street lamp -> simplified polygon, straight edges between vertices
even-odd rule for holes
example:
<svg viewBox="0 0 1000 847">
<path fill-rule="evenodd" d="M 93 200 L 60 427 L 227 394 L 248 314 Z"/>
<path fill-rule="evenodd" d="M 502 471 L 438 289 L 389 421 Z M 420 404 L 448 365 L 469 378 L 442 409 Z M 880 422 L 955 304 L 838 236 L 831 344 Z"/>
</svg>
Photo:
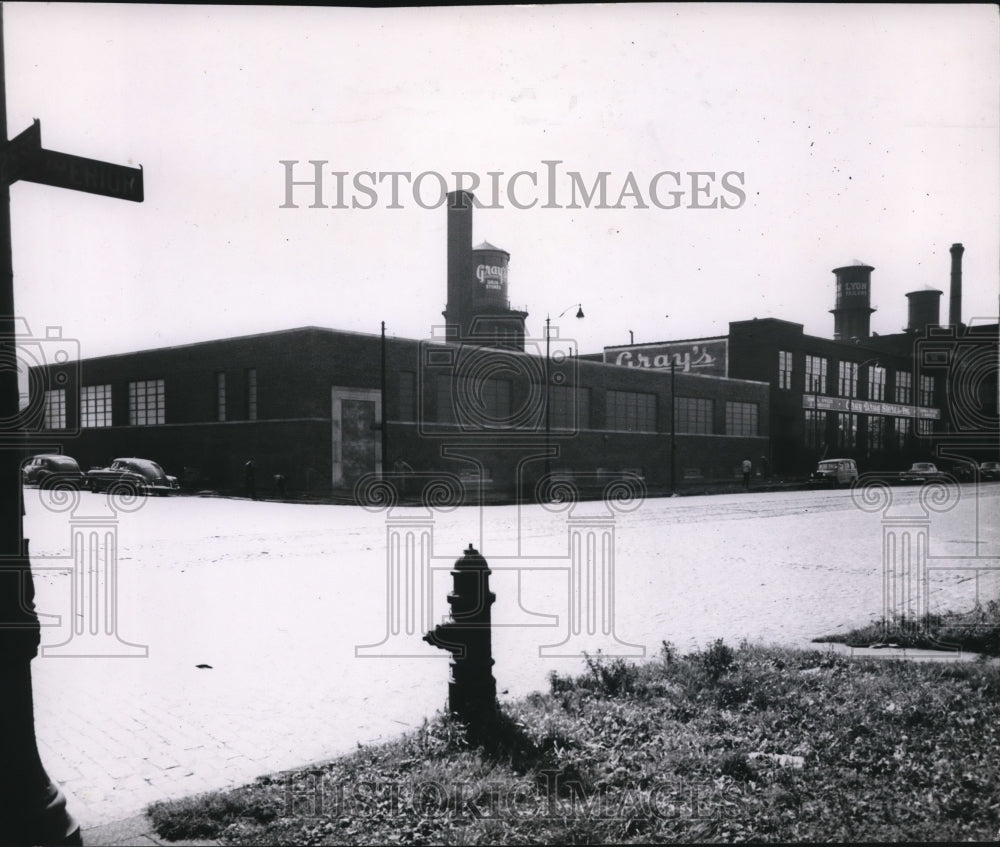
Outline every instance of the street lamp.
<svg viewBox="0 0 1000 847">
<path fill-rule="evenodd" d="M 545 339 L 546 343 L 545 374 L 545 390 L 544 394 L 545 408 L 545 474 L 547 478 L 551 471 L 551 458 L 550 454 L 551 432 L 550 390 L 551 384 L 550 367 L 551 363 L 550 352 L 550 318 L 547 314 L 546 319 Z M 556 318 L 560 318 L 573 308 L 577 308 L 576 318 L 581 319 L 585 317 L 581 303 L 576 303 L 563 310 Z"/>
</svg>

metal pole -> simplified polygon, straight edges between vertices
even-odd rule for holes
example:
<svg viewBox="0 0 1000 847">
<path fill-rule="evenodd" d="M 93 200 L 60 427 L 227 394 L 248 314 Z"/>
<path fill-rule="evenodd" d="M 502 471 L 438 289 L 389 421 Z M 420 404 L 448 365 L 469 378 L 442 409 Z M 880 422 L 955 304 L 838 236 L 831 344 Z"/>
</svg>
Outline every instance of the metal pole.
<svg viewBox="0 0 1000 847">
<path fill-rule="evenodd" d="M 9 184 L 4 180 L 0 186 L 0 375 L 0 420 L 6 431 L 0 431 L 0 490 L 4 494 L 0 508 L 0 843 L 48 845 L 53 844 L 82 844 L 78 825 L 67 812 L 65 797 L 45 772 L 38 751 L 34 725 L 31 662 L 36 654 L 40 636 L 39 623 L 34 607 L 34 588 L 27 543 L 23 536 L 20 454 L 25 434 L 20 416 L 10 214 Z M 2 8 L 0 4 L 0 147 L 7 147 Z"/>
<path fill-rule="evenodd" d="M 675 368 L 676 362 L 671 358 L 670 407 L 670 425 L 671 431 L 670 454 L 670 490 L 673 495 L 676 491 L 676 478 L 675 474 L 676 460 L 676 406 L 675 383 Z"/>
<path fill-rule="evenodd" d="M 546 316 L 546 329 L 545 333 L 546 341 L 545 376 L 545 390 L 544 394 L 545 404 L 545 476 L 548 477 L 551 471 L 550 444 L 550 317 Z"/>
<path fill-rule="evenodd" d="M 381 403 L 381 429 L 382 477 L 384 480 L 389 469 L 388 458 L 387 398 L 386 355 L 386 324 L 382 320 L 381 325 L 381 366 L 380 381 Z"/>
</svg>

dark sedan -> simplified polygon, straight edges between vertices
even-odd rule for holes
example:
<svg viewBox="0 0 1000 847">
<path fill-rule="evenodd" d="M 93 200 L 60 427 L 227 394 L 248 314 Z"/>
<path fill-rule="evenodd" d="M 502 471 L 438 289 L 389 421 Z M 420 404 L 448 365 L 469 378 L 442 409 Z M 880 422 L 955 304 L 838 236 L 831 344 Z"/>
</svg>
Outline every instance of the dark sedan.
<svg viewBox="0 0 1000 847">
<path fill-rule="evenodd" d="M 151 460 L 136 458 L 119 458 L 114 460 L 109 467 L 89 470 L 86 475 L 88 488 L 95 492 L 106 491 L 147 495 L 152 494 L 163 496 L 180 490 L 176 477 L 167 475 L 159 464 Z"/>
<path fill-rule="evenodd" d="M 79 489 L 85 487 L 86 478 L 75 459 L 69 456 L 60 454 L 41 454 L 30 457 L 22 466 L 22 479 L 23 483 L 46 489 L 61 488 Z"/>
</svg>

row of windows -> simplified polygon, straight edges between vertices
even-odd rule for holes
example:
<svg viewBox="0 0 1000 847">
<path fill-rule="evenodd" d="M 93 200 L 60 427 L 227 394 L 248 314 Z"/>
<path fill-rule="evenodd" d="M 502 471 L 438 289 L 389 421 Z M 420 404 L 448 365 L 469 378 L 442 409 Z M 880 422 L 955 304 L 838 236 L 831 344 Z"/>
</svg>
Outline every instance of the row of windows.
<svg viewBox="0 0 1000 847">
<path fill-rule="evenodd" d="M 813 394 L 826 394 L 828 359 L 806 354 L 805 359 L 805 392 Z M 840 361 L 838 365 L 837 382 L 837 395 L 843 397 L 858 398 L 859 363 Z M 887 370 L 879 364 L 870 364 L 867 368 L 868 400 L 886 401 Z M 907 371 L 896 371 L 893 403 L 908 404 L 913 403 L 912 386 L 912 373 Z M 790 390 L 793 370 L 791 351 L 778 351 L 778 388 Z M 935 377 L 922 375 L 919 383 L 918 406 L 934 406 Z"/>
<path fill-rule="evenodd" d="M 830 413 L 823 411 L 805 410 L 804 442 L 807 447 L 822 448 L 827 446 L 827 414 L 835 415 L 835 447 L 840 448 L 853 448 L 858 446 L 858 437 L 862 416 L 851 413 Z M 872 450 L 883 450 L 891 447 L 902 449 L 913 432 L 913 421 L 909 418 L 892 417 L 869 415 L 867 419 L 867 447 Z M 916 434 L 927 435 L 932 433 L 933 423 L 930 419 L 916 419 Z"/>
<path fill-rule="evenodd" d="M 456 405 L 464 423 L 491 428 L 538 426 L 542 423 L 537 417 L 521 419 L 512 408 L 512 383 L 508 380 L 487 378 L 478 380 L 439 380 L 437 384 L 437 420 L 441 423 L 456 423 Z M 606 393 L 605 428 L 614 431 L 644 433 L 657 432 L 657 394 L 609 389 Z M 591 418 L 591 389 L 552 385 L 549 395 L 548 426 L 556 430 L 589 429 Z M 712 434 L 714 430 L 714 400 L 706 398 L 676 397 L 674 411 L 676 432 L 692 434 Z M 726 401 L 726 435 L 755 436 L 759 434 L 759 409 L 756 403 Z M 413 375 L 405 372 L 401 374 L 399 396 L 401 418 L 412 421 L 416 414 L 416 395 Z M 533 408 L 545 408 L 543 404 Z"/>
<path fill-rule="evenodd" d="M 165 388 L 163 379 L 133 381 L 128 384 L 128 423 L 135 426 L 158 425 L 165 423 Z M 112 426 L 112 386 L 108 384 L 81 386 L 80 399 L 80 426 L 85 429 Z M 43 426 L 47 429 L 65 429 L 67 425 L 65 388 L 45 392 Z M 250 369 L 246 372 L 247 384 L 247 420 L 257 420 L 257 382 L 255 369 Z M 220 371 L 216 376 L 216 420 L 225 422 L 227 405 L 226 390 L 226 374 Z"/>
</svg>

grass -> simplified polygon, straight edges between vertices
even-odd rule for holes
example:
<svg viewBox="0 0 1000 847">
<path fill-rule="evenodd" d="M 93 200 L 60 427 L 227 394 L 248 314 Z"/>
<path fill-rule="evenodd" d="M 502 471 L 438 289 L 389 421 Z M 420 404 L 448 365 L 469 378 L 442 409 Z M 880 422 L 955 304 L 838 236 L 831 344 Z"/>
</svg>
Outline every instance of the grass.
<svg viewBox="0 0 1000 847">
<path fill-rule="evenodd" d="M 891 620 L 881 619 L 842 635 L 826 636 L 814 639 L 815 642 L 840 642 L 855 646 L 894 646 L 919 649 L 958 650 L 1000 657 L 1000 602 L 991 599 L 985 605 L 979 604 L 972 610 L 964 613 L 948 612 L 941 614 L 928 614 L 918 619 L 908 619 L 902 616 Z"/>
<path fill-rule="evenodd" d="M 226 844 L 548 844 L 769 841 L 995 841 L 1000 822 L 1000 668 L 988 662 L 938 663 L 860 660 L 829 652 L 727 645 L 718 640 L 701 651 L 682 656 L 666 642 L 658 659 L 641 665 L 599 656 L 586 657 L 586 672 L 575 678 L 551 674 L 549 690 L 508 705 L 489 727 L 476 733 L 443 714 L 393 743 L 365 747 L 325 765 L 265 777 L 239 789 L 153 805 L 149 811 L 159 835 L 166 839 L 215 838 Z"/>
</svg>

